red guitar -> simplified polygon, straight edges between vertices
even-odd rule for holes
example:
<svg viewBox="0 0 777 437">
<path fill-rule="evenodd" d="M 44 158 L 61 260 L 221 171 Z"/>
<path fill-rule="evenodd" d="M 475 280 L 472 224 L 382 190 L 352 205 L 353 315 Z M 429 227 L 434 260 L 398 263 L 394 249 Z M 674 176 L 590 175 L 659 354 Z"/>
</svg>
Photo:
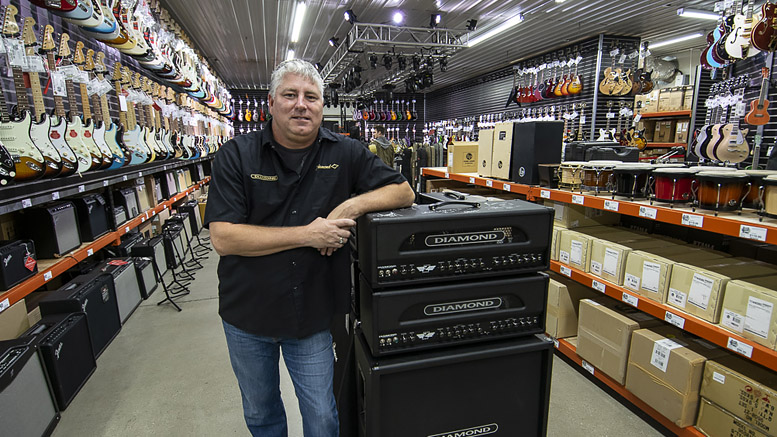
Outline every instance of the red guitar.
<svg viewBox="0 0 777 437">
<path fill-rule="evenodd" d="M 763 125 L 767 124 L 770 118 L 768 112 L 769 100 L 766 99 L 766 85 L 769 75 L 769 68 L 763 67 L 761 72 L 763 78 L 759 98 L 750 102 L 751 109 L 745 117 L 746 124 L 755 125 Z"/>
<path fill-rule="evenodd" d="M 767 2 L 762 5 L 762 12 L 763 18 L 753 26 L 751 33 L 751 42 L 758 50 L 765 51 L 775 51 L 777 48 L 777 26 L 775 25 L 777 18 L 777 6 L 773 3 Z"/>
</svg>

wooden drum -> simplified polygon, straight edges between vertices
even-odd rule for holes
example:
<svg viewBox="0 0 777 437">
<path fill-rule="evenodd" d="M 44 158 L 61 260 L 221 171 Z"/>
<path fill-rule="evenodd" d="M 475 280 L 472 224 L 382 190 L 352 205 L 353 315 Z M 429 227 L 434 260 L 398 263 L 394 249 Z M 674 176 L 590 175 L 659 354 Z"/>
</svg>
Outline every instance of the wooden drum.
<svg viewBox="0 0 777 437">
<path fill-rule="evenodd" d="M 751 187 L 747 173 L 736 171 L 702 171 L 696 174 L 696 181 L 693 188 L 694 197 L 699 208 L 717 211 L 728 211 L 740 209 L 744 199 L 749 192 Z"/>
<path fill-rule="evenodd" d="M 654 166 L 647 163 L 623 163 L 615 166 L 613 173 L 612 184 L 613 188 L 613 198 L 615 195 L 629 197 L 632 201 L 636 198 L 647 198 L 649 190 L 649 179 Z"/>
<path fill-rule="evenodd" d="M 597 192 L 607 190 L 615 166 L 622 163 L 621 161 L 599 160 L 593 160 L 586 163 L 583 167 L 583 178 L 582 189 Z"/>
<path fill-rule="evenodd" d="M 743 170 L 748 176 L 751 188 L 745 198 L 742 206 L 748 208 L 761 209 L 763 205 L 763 193 L 765 189 L 763 179 L 772 175 L 777 175 L 777 170 Z"/>
<path fill-rule="evenodd" d="M 777 218 L 777 175 L 773 175 L 769 176 L 766 176 L 763 180 L 764 187 L 763 196 L 764 214 L 769 217 L 773 218 Z"/>
<path fill-rule="evenodd" d="M 692 182 L 697 170 L 688 168 L 669 167 L 653 169 L 651 179 L 651 185 L 653 197 L 658 201 L 672 203 L 682 203 L 689 202 L 692 197 Z"/>
<path fill-rule="evenodd" d="M 559 180 L 558 184 L 560 188 L 568 188 L 577 189 L 583 184 L 583 166 L 587 163 L 583 161 L 567 161 L 561 163 L 558 170 L 559 174 Z"/>
</svg>

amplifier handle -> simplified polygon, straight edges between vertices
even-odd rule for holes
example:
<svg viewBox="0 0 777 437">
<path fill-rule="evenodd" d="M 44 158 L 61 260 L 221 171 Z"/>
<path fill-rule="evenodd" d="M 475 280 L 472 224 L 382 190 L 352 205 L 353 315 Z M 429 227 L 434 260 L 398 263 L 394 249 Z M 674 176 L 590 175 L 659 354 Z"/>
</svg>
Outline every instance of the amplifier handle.
<svg viewBox="0 0 777 437">
<path fill-rule="evenodd" d="M 469 206 L 475 209 L 480 208 L 481 204 L 477 202 L 465 201 L 443 201 L 433 204 L 429 205 L 429 210 L 434 211 L 441 207 L 452 205 L 460 205 Z"/>
</svg>

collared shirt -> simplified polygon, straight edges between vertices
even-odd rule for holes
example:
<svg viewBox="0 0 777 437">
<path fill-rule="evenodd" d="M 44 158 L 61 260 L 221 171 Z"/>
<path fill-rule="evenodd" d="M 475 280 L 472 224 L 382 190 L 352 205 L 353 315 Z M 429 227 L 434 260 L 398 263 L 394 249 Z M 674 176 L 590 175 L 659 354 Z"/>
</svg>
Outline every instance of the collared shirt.
<svg viewBox="0 0 777 437">
<path fill-rule="evenodd" d="M 206 227 L 213 221 L 279 227 L 304 226 L 319 217 L 325 217 L 338 205 L 353 195 L 370 191 L 380 187 L 406 181 L 399 173 L 387 166 L 359 142 L 320 127 L 318 137 L 310 149 L 301 170 L 288 168 L 278 154 L 269 122 L 265 130 L 238 136 L 222 145 L 212 165 L 211 178 L 204 223 Z M 220 257 L 218 269 L 219 283 L 219 313 L 225 321 L 247 332 L 270 337 L 301 338 L 328 328 L 334 314 L 347 311 L 350 300 L 349 245 L 328 256 L 321 255 L 317 249 L 304 247 L 256 257 L 229 255 Z"/>
</svg>

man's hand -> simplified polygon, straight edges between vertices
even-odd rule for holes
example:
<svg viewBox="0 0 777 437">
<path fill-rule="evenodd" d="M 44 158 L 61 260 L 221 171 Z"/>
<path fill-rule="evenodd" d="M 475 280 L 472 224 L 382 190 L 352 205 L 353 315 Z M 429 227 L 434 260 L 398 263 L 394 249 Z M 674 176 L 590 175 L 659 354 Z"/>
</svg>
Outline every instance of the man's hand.
<svg viewBox="0 0 777 437">
<path fill-rule="evenodd" d="M 329 256 L 336 250 L 344 246 L 351 234 L 349 229 L 356 225 L 355 221 L 347 218 L 333 219 L 326 219 L 319 217 L 306 226 L 308 231 L 309 241 L 307 245 L 318 249 L 321 254 Z"/>
</svg>

